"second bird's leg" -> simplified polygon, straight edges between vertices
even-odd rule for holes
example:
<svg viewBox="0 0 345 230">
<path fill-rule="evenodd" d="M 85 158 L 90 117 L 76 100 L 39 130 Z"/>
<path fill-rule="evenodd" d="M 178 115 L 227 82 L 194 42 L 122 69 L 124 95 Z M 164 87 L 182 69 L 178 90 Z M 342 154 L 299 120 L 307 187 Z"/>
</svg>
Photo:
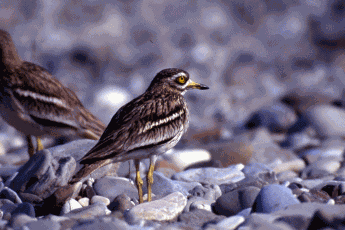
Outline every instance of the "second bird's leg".
<svg viewBox="0 0 345 230">
<path fill-rule="evenodd" d="M 35 153 L 35 149 L 34 146 L 32 142 L 32 138 L 31 135 L 27 135 L 26 137 L 28 145 L 28 153 L 31 158 Z"/>
<path fill-rule="evenodd" d="M 140 176 L 140 160 L 135 160 L 136 174 L 136 181 L 138 189 L 139 203 L 143 203 L 143 193 L 142 189 L 143 181 Z"/>
<path fill-rule="evenodd" d="M 43 150 L 44 148 L 40 137 L 36 137 L 37 147 L 37 152 Z"/>
<path fill-rule="evenodd" d="M 151 201 L 152 199 L 152 190 L 153 178 L 153 174 L 155 166 L 155 163 L 157 159 L 157 156 L 155 155 L 151 155 L 150 158 L 150 164 L 149 169 L 147 175 L 147 183 L 148 197 L 148 201 Z"/>
</svg>

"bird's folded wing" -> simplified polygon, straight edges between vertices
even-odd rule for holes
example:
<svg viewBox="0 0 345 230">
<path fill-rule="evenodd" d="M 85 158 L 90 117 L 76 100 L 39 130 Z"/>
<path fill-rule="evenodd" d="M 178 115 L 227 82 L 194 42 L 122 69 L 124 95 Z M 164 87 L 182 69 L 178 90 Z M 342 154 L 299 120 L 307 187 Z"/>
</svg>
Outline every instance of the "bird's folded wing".
<svg viewBox="0 0 345 230">
<path fill-rule="evenodd" d="M 93 119 L 100 123 L 99 125 L 100 133 L 104 130 L 104 125 L 84 108 L 78 98 L 72 91 L 65 87 L 45 69 L 35 64 L 27 62 L 24 62 L 11 76 L 10 84 L 13 94 L 21 104 L 22 108 L 37 122 L 45 126 L 68 126 L 71 128 L 80 128 L 80 124 L 87 124 L 86 119 Z"/>
</svg>

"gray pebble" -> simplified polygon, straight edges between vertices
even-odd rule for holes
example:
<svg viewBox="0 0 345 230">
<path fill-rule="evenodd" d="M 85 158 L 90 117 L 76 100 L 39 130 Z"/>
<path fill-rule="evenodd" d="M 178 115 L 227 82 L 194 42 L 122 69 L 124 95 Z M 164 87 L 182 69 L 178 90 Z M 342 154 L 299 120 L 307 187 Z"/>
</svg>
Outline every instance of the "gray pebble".
<svg viewBox="0 0 345 230">
<path fill-rule="evenodd" d="M 212 184 L 220 185 L 221 184 L 228 183 L 232 182 L 233 183 L 237 182 L 245 178 L 244 174 L 241 170 L 244 168 L 244 164 L 237 164 L 239 165 L 230 166 L 227 168 L 207 168 L 189 169 L 189 170 L 174 174 L 172 178 L 172 179 L 176 180 L 180 180 L 188 182 L 196 182 Z"/>
<path fill-rule="evenodd" d="M 195 209 L 195 210 L 181 214 L 178 218 L 178 221 L 184 223 L 188 226 L 193 229 L 200 229 L 202 228 L 209 223 L 217 223 L 224 219 L 226 217 L 217 215 L 212 212 L 200 209 Z"/>
<path fill-rule="evenodd" d="M 252 207 L 253 203 L 260 191 L 260 189 L 256 187 L 250 186 L 248 187 L 242 188 L 222 195 L 222 196 L 218 198 L 213 207 L 216 213 L 221 215 L 230 216 L 237 214 L 239 212 L 244 209 Z"/>
<path fill-rule="evenodd" d="M 101 196 L 97 195 L 93 196 L 90 202 L 90 204 L 99 203 L 101 203 L 107 206 L 110 204 L 110 200 L 106 197 Z"/>
<path fill-rule="evenodd" d="M 262 188 L 255 200 L 252 208 L 252 212 L 259 213 L 271 213 L 278 210 L 285 208 L 290 205 L 300 203 L 294 196 L 289 188 L 279 185 L 269 185 Z"/>
<path fill-rule="evenodd" d="M 20 204 L 16 207 L 17 208 L 13 210 L 11 214 L 12 216 L 20 214 L 25 214 L 31 217 L 35 217 L 35 210 L 32 204 L 25 202 Z"/>
<path fill-rule="evenodd" d="M 17 214 L 12 217 L 9 223 L 9 225 L 13 228 L 18 228 L 23 226 L 30 222 L 37 221 L 37 219 L 29 216 L 25 214 Z"/>
<path fill-rule="evenodd" d="M 124 212 L 126 210 L 131 209 L 135 205 L 131 200 L 129 196 L 125 194 L 121 194 L 115 198 L 113 202 L 111 202 L 109 206 L 108 206 L 111 211 L 117 211 Z"/>
<path fill-rule="evenodd" d="M 172 220 L 178 216 L 182 212 L 186 205 L 187 201 L 185 196 L 179 192 L 175 192 L 161 199 L 137 205 L 131 209 L 126 214 L 126 218 L 133 219 L 133 215 L 141 219 L 147 220 L 166 221 Z"/>
<path fill-rule="evenodd" d="M 107 208 L 104 204 L 96 203 L 95 204 L 85 207 L 73 210 L 63 216 L 67 217 L 75 219 L 88 218 L 92 218 L 98 216 L 102 216 L 107 214 L 109 210 Z"/>
<path fill-rule="evenodd" d="M 4 199 L 8 199 L 14 202 L 14 203 L 18 203 L 18 204 L 22 203 L 22 201 L 16 192 L 11 189 L 7 187 L 5 187 L 1 190 L 0 194 L 0 198 Z"/>
<path fill-rule="evenodd" d="M 114 198 L 121 194 L 125 193 L 126 194 L 132 198 L 134 198 L 138 199 L 138 194 L 136 186 L 129 180 L 127 178 L 106 176 L 100 179 L 96 180 L 93 186 L 96 193 L 97 194 L 106 197 L 110 200 L 114 200 Z"/>
</svg>

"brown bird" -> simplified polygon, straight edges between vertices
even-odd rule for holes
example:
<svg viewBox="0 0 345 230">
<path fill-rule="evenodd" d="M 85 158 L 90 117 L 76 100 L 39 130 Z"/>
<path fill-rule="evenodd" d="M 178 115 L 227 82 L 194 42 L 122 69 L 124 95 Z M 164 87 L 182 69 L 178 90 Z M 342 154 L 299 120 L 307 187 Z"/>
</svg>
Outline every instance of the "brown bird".
<svg viewBox="0 0 345 230">
<path fill-rule="evenodd" d="M 34 147 L 31 139 L 31 135 L 36 136 L 37 142 L 37 151 L 42 150 L 43 146 L 41 142 L 40 137 L 47 134 L 55 137 L 63 135 L 74 135 L 85 138 L 98 140 L 105 128 L 105 125 L 85 108 L 77 97 L 72 91 L 65 87 L 45 69 L 35 64 L 21 60 L 9 33 L 0 29 L 0 53 L 1 57 L 0 68 L 0 113 L 3 119 L 9 124 L 26 135 L 28 142 L 28 152 L 31 157 L 35 152 Z"/>
<path fill-rule="evenodd" d="M 134 160 L 136 168 L 136 181 L 138 189 L 139 199 L 139 203 L 143 202 L 142 186 L 143 182 L 140 176 L 139 170 L 140 160 L 146 158 L 150 158 L 150 164 L 147 176 L 148 192 L 148 201 L 151 201 L 151 186 L 153 182 L 153 175 L 154 167 L 157 155 L 162 154 L 175 146 L 188 127 L 189 119 L 189 114 L 186 102 L 183 95 L 188 89 L 208 89 L 207 86 L 193 82 L 189 79 L 189 75 L 186 71 L 179 69 L 173 68 L 171 69 L 164 69 L 157 74 L 144 94 L 136 98 L 118 110 L 105 130 L 97 144 L 82 158 L 80 162 L 83 166 L 72 179 L 69 183 L 75 183 L 88 175 L 96 169 L 106 164 L 130 160 Z"/>
</svg>

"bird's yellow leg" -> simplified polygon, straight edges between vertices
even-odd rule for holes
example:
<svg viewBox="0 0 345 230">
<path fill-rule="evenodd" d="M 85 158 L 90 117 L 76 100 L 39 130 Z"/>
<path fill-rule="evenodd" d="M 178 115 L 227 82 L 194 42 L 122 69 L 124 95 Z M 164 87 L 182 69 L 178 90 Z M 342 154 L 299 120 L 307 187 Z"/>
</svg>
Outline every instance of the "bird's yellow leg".
<svg viewBox="0 0 345 230">
<path fill-rule="evenodd" d="M 37 147 L 37 151 L 40 151 L 44 149 L 42 142 L 40 137 L 36 137 Z"/>
<path fill-rule="evenodd" d="M 147 175 L 147 181 L 148 197 L 148 201 L 149 203 L 152 199 L 152 185 L 154 180 L 153 179 L 153 174 L 155 166 L 155 161 L 156 163 L 157 157 L 154 155 L 153 154 L 150 158 L 150 164 L 149 169 Z"/>
<path fill-rule="evenodd" d="M 143 193 L 142 189 L 143 181 L 140 176 L 140 162 L 139 160 L 135 160 L 136 174 L 136 181 L 138 189 L 139 203 L 143 203 Z"/>
<path fill-rule="evenodd" d="M 28 145 L 28 153 L 31 158 L 35 153 L 35 149 L 33 144 L 32 141 L 31 135 L 27 135 L 26 137 Z"/>
</svg>

